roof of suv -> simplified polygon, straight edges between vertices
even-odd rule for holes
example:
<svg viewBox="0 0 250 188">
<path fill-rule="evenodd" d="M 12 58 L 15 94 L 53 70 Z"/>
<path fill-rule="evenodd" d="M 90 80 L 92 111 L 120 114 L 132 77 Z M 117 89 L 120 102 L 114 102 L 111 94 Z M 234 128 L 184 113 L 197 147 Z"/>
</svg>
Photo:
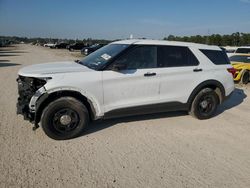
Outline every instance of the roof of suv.
<svg viewBox="0 0 250 188">
<path fill-rule="evenodd" d="M 114 42 L 111 44 L 126 44 L 130 45 L 134 44 L 141 45 L 168 45 L 177 46 L 194 47 L 200 49 L 217 50 L 221 51 L 221 50 L 218 46 L 214 46 L 201 44 L 194 43 L 182 42 L 171 41 L 161 40 L 155 40 L 135 39 L 132 39 L 128 40 L 123 40 Z"/>
</svg>

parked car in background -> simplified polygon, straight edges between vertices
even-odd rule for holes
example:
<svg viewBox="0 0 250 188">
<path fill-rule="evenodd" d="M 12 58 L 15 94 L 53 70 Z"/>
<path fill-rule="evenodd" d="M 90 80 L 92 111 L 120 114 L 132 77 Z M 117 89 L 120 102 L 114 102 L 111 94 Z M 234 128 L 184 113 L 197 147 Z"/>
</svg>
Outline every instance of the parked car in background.
<svg viewBox="0 0 250 188">
<path fill-rule="evenodd" d="M 244 47 L 240 47 L 236 49 L 235 53 L 240 54 L 238 53 L 246 54 L 250 54 L 250 46 L 246 46 Z"/>
<path fill-rule="evenodd" d="M 101 48 L 107 44 L 94 44 L 94 45 L 87 47 L 83 48 L 81 51 L 82 54 L 87 56 L 88 55 Z"/>
<path fill-rule="evenodd" d="M 173 111 L 187 111 L 193 116 L 202 120 L 212 118 L 216 113 L 217 106 L 221 104 L 231 95 L 234 90 L 233 74 L 235 73 L 225 52 L 218 47 L 198 44 L 177 42 L 150 40 L 126 40 L 111 43 L 87 56 L 77 63 L 73 61 L 37 64 L 22 68 L 17 79 L 19 96 L 17 106 L 18 114 L 21 114 L 36 125 L 40 122 L 45 133 L 51 138 L 60 140 L 73 138 L 81 134 L 87 127 L 90 121 L 100 119 L 143 114 L 150 114 L 158 112 Z"/>
<path fill-rule="evenodd" d="M 68 45 L 67 48 L 69 51 L 77 50 L 81 50 L 83 48 L 87 46 L 83 43 L 73 43 L 75 44 Z"/>
<path fill-rule="evenodd" d="M 10 45 L 15 43 L 16 42 L 9 40 L 7 40 L 3 39 L 5 40 L 0 39 L 0 47 L 6 47 Z"/>
<path fill-rule="evenodd" d="M 225 47 L 224 48 L 228 56 L 229 57 L 233 55 L 234 55 L 234 54 L 237 49 L 237 47 L 227 46 Z"/>
<path fill-rule="evenodd" d="M 48 43 L 44 44 L 44 47 L 53 47 L 57 44 L 51 43 Z"/>
<path fill-rule="evenodd" d="M 66 43 L 59 43 L 54 46 L 49 47 L 51 48 L 60 49 L 66 49 L 66 47 L 70 44 Z"/>
<path fill-rule="evenodd" d="M 2 40 L 0 40 L 0 47 L 5 47 L 7 45 L 6 41 Z"/>
<path fill-rule="evenodd" d="M 242 83 L 243 84 L 247 84 L 249 82 L 250 76 L 250 54 L 235 54 L 229 58 L 231 62 L 231 63 L 236 70 L 234 78 L 234 81 L 238 81 Z"/>
</svg>

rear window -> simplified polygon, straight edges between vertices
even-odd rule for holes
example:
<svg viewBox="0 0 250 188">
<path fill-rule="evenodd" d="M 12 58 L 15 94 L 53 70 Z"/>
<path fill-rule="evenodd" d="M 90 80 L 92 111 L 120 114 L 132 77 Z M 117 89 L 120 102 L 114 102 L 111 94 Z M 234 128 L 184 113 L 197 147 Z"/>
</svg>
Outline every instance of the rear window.
<svg viewBox="0 0 250 188">
<path fill-rule="evenodd" d="M 236 53 L 250 53 L 250 48 L 238 48 L 236 51 Z"/>
<path fill-rule="evenodd" d="M 212 50 L 200 50 L 203 54 L 207 56 L 214 64 L 219 65 L 230 64 L 230 62 L 228 58 L 228 57 L 224 51 Z"/>
</svg>

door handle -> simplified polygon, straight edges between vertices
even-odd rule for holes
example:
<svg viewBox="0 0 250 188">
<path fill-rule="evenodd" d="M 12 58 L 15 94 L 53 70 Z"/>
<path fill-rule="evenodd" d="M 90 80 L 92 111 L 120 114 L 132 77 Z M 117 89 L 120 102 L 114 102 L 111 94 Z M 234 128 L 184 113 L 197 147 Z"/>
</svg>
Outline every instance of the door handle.
<svg viewBox="0 0 250 188">
<path fill-rule="evenodd" d="M 203 69 L 199 69 L 197 68 L 192 70 L 194 71 L 192 72 L 199 72 L 203 71 Z"/>
<path fill-rule="evenodd" d="M 149 77 L 156 76 L 156 73 L 154 73 L 148 72 L 144 74 L 145 77 Z"/>
</svg>

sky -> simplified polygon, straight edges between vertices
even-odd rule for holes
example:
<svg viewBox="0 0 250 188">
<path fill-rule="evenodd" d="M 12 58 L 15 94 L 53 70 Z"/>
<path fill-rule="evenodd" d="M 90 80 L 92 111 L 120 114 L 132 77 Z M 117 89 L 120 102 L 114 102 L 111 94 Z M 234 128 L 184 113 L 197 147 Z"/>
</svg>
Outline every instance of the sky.
<svg viewBox="0 0 250 188">
<path fill-rule="evenodd" d="M 143 38 L 161 39 L 171 34 L 179 36 L 201 35 L 214 34 L 230 34 L 234 32 L 250 32 L 250 0 L 149 0 L 69 0 L 0 0 L 0 35 L 9 36 L 41 37 L 79 39 L 87 38 L 104 39 L 119 39 L 128 38 L 131 34 L 136 38 Z"/>
</svg>

